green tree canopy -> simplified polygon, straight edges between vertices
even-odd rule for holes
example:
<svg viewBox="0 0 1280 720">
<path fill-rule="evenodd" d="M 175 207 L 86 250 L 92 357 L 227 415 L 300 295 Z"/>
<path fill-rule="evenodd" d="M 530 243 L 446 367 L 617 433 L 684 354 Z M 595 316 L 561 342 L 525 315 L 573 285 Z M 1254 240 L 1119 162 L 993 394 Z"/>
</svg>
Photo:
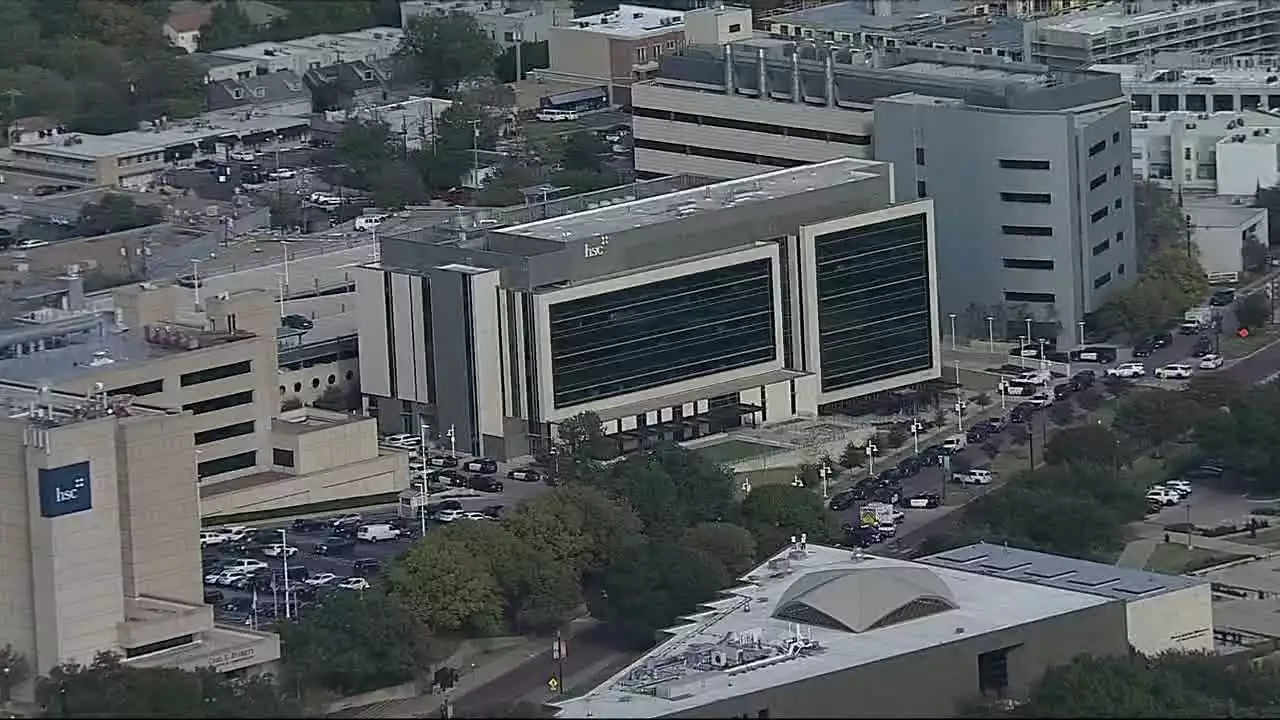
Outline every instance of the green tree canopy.
<svg viewBox="0 0 1280 720">
<path fill-rule="evenodd" d="M 68 663 L 59 666 L 37 681 L 36 696 L 44 711 L 44 717 L 81 717 L 85 716 L 150 718 L 278 718 L 301 717 L 302 709 L 285 697 L 269 679 L 259 678 L 237 680 L 212 670 L 188 671 L 169 667 L 140 668 L 121 664 L 119 655 L 101 652 L 90 666 Z"/>
<path fill-rule="evenodd" d="M 1235 309 L 1236 319 L 1240 326 L 1255 331 L 1259 330 L 1271 322 L 1271 301 L 1261 292 L 1247 294 L 1235 302 Z"/>
<path fill-rule="evenodd" d="M 1121 437 L 1107 426 L 1099 423 L 1088 423 L 1079 426 L 1060 429 L 1050 438 L 1044 450 L 1044 462 L 1051 464 L 1086 464 L 1109 467 L 1120 462 Z"/>
<path fill-rule="evenodd" d="M 730 577 L 739 577 L 756 564 L 756 540 L 749 531 L 739 525 L 721 522 L 705 522 L 697 524 L 685 531 L 681 542 L 687 547 L 698 550 L 721 563 Z"/>
<path fill-rule="evenodd" d="M 1230 458 L 1232 468 L 1258 491 L 1280 489 L 1280 473 L 1275 473 L 1275 468 L 1280 467 L 1280 444 L 1274 440 L 1280 436 L 1280 388 L 1274 383 L 1269 383 L 1229 401 L 1228 411 L 1211 413 L 1197 426 L 1197 435 L 1202 449 L 1212 456 Z"/>
<path fill-rule="evenodd" d="M 1139 268 L 1145 270 L 1146 260 L 1171 247 L 1180 248 L 1185 254 L 1186 232 L 1185 214 L 1179 206 L 1175 195 L 1168 189 L 1150 181 L 1139 181 L 1134 183 L 1134 210 L 1138 241 Z"/>
<path fill-rule="evenodd" d="M 307 687 L 320 688 L 344 695 L 364 692 L 409 681 L 425 670 L 429 658 L 422 631 L 399 603 L 383 592 L 375 589 L 361 593 L 334 593 L 301 619 L 277 624 L 284 650 L 282 657 L 285 670 Z"/>
<path fill-rule="evenodd" d="M 413 204 L 425 204 L 428 199 L 421 177 L 416 170 L 404 161 L 398 159 L 385 162 L 372 178 L 371 188 L 373 202 L 380 208 L 398 210 Z"/>
<path fill-rule="evenodd" d="M 761 558 L 771 555 L 788 543 L 790 537 L 805 534 L 810 542 L 823 542 L 829 540 L 833 533 L 833 521 L 820 496 L 811 490 L 790 485 L 766 485 L 752 490 L 742 502 L 741 513 L 743 524 L 756 537 L 757 551 Z"/>
<path fill-rule="evenodd" d="M 422 626 L 435 633 L 474 636 L 492 636 L 503 628 L 505 611 L 503 591 L 480 549 L 467 547 L 460 543 L 449 541 L 442 530 L 430 534 L 405 553 L 390 569 L 386 578 L 388 590 Z"/>
<path fill-rule="evenodd" d="M 1196 423 L 1199 413 L 1194 401 L 1185 394 L 1177 391 L 1147 388 L 1141 388 L 1127 394 L 1119 401 L 1114 422 L 1115 428 L 1120 432 L 1148 446 L 1157 446 L 1177 438 L 1190 430 Z"/>
<path fill-rule="evenodd" d="M 652 535 L 681 532 L 699 522 L 720 521 L 729 517 L 734 505 L 736 483 L 730 473 L 701 456 L 676 446 L 667 446 L 655 450 L 633 454 L 610 468 L 608 472 L 587 479 L 627 501 L 639 517 L 646 532 Z"/>
<path fill-rule="evenodd" d="M 495 44 L 478 24 L 474 16 L 462 11 L 425 13 L 414 18 L 404 30 L 405 34 L 399 52 L 411 60 L 420 81 L 433 97 L 445 97 L 453 94 L 462 82 L 492 76 L 497 49 Z"/>
<path fill-rule="evenodd" d="M 556 488 L 538 497 L 521 503 L 503 518 L 502 523 L 517 538 L 547 553 L 553 562 L 562 564 L 579 574 L 596 572 L 607 566 L 624 545 L 640 532 L 640 521 L 625 503 L 597 489 L 578 484 Z"/>
<path fill-rule="evenodd" d="M 588 604 L 594 617 L 610 623 L 638 646 L 647 647 L 654 643 L 656 631 L 676 623 L 679 616 L 690 613 L 729 584 L 730 578 L 720 563 L 701 552 L 667 539 L 652 539 L 639 536 L 625 547 L 603 575 L 598 592 L 588 596 Z"/>
<path fill-rule="evenodd" d="M 156 224 L 164 221 L 163 211 L 157 207 L 138 203 L 130 196 L 117 193 L 106 193 L 99 201 L 85 203 L 81 208 L 76 230 L 79 235 L 92 236 L 117 232 Z"/>
</svg>

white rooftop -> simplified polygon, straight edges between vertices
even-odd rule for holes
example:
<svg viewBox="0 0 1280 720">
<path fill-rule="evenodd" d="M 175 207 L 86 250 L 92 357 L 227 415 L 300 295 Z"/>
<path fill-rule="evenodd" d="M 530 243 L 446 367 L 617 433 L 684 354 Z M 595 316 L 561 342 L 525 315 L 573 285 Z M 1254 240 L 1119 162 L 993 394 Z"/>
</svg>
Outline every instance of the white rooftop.
<svg viewBox="0 0 1280 720">
<path fill-rule="evenodd" d="M 1280 68 L 1235 68 L 1213 67 L 1177 68 L 1158 68 L 1132 64 L 1096 64 L 1088 68 L 1092 71 L 1120 74 L 1122 85 L 1158 84 L 1160 88 L 1190 88 L 1210 95 L 1217 88 L 1271 88 L 1271 94 L 1280 93 Z"/>
<path fill-rule="evenodd" d="M 784 551 L 742 579 L 747 584 L 733 589 L 684 625 L 668 629 L 671 638 L 587 694 L 558 703 L 560 717 L 654 717 L 685 713 L 715 702 L 913 653 L 966 637 L 975 637 L 1115 601 L 1098 595 L 896 559 L 883 558 L 835 547 L 804 545 Z"/>
<path fill-rule="evenodd" d="M 309 118 L 266 114 L 256 110 L 246 118 L 246 111 L 242 109 L 206 113 L 195 118 L 169 123 L 164 129 L 128 131 L 109 135 L 96 135 L 84 133 L 68 133 L 53 137 L 48 142 L 23 144 L 17 150 L 92 160 L 105 157 L 161 150 L 227 136 L 242 136 L 309 128 Z"/>
<path fill-rule="evenodd" d="M 614 11 L 574 18 L 568 26 L 619 38 L 636 38 L 659 33 L 664 33 L 683 29 L 684 15 L 683 11 L 622 4 Z"/>
<path fill-rule="evenodd" d="M 1151 23 L 1180 22 L 1187 19 L 1234 8 L 1254 7 L 1257 2 L 1236 0 L 1225 0 L 1221 2 L 1208 2 L 1200 4 L 1192 4 L 1177 10 L 1165 9 L 1135 14 L 1126 13 L 1123 3 L 1110 4 L 1098 10 L 1040 19 L 1036 23 L 1041 29 L 1074 32 L 1093 35 L 1102 34 L 1112 29 L 1130 28 Z"/>
<path fill-rule="evenodd" d="M 693 215 L 745 204 L 778 198 L 874 177 L 878 174 L 867 169 L 876 162 L 847 158 L 833 160 L 729 180 L 680 191 L 609 205 L 572 214 L 503 228 L 497 232 L 560 242 L 565 242 L 669 222 Z"/>
</svg>

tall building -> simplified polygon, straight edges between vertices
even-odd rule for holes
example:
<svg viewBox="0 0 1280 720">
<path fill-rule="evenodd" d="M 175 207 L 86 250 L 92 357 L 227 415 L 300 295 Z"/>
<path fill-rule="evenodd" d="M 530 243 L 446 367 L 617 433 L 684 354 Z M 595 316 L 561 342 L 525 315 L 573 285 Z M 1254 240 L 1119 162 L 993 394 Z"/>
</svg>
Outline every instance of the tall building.
<svg viewBox="0 0 1280 720">
<path fill-rule="evenodd" d="M 1126 64 L 1143 62 L 1160 52 L 1187 52 L 1212 57 L 1225 57 L 1275 52 L 1280 31 L 1280 7 L 1271 0 L 1224 0 L 1220 2 L 1174 4 L 1171 8 L 1145 11 L 1142 2 L 1126 0 L 1089 11 L 1028 22 L 1024 26 L 1025 57 L 1029 62 L 1040 63 L 1056 68 L 1079 68 L 1098 63 Z"/>
<path fill-rule="evenodd" d="M 938 220 L 939 293 L 943 316 L 957 314 L 958 333 L 987 337 L 989 316 L 995 333 L 1013 339 L 1025 334 L 1025 320 L 1033 320 L 1033 335 L 1071 344 L 1079 336 L 1078 323 L 1136 275 L 1128 103 L 1114 74 L 1054 70 L 968 54 L 909 48 L 883 52 L 820 52 L 805 44 L 757 43 L 721 49 L 693 48 L 681 56 L 664 58 L 659 79 L 635 87 L 633 105 L 637 171 L 653 176 L 678 172 L 734 178 L 768 167 L 785 167 L 842 156 L 869 157 L 893 164 L 896 198 L 933 197 Z"/>
<path fill-rule="evenodd" d="M 1021 699 L 1046 670 L 1082 654 L 1126 655 L 1132 646 L 1146 652 L 1211 649 L 1214 637 L 1209 583 L 983 544 L 962 548 L 915 562 L 871 556 L 859 551 L 806 544 L 804 537 L 740 579 L 741 583 L 663 632 L 670 637 L 628 667 L 581 696 L 553 703 L 562 718 L 952 717 L 966 703 L 982 699 Z"/>
<path fill-rule="evenodd" d="M 376 406 L 385 428 L 452 430 L 459 449 L 478 454 L 512 458 L 545 449 L 558 423 L 585 411 L 597 412 L 622 451 L 659 439 L 683 440 L 743 424 L 816 414 L 819 407 L 940 377 L 931 200 L 897 202 L 885 164 L 843 159 L 711 184 L 681 175 L 404 233 L 380 233 L 381 259 L 357 277 L 362 390 Z"/>
</svg>

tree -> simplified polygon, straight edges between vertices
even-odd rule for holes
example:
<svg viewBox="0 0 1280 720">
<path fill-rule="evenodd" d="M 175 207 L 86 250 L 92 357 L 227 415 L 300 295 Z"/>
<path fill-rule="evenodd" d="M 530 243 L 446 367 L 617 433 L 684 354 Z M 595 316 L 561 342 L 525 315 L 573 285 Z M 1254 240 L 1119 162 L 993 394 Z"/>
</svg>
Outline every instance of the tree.
<svg viewBox="0 0 1280 720">
<path fill-rule="evenodd" d="M 1271 320 L 1271 305 L 1267 297 L 1261 293 L 1251 293 L 1236 301 L 1235 306 L 1236 319 L 1240 326 L 1255 331 L 1265 327 Z"/>
<path fill-rule="evenodd" d="M 286 698 L 268 678 L 258 677 L 235 679 L 211 669 L 191 671 L 168 667 L 140 668 L 122 664 L 120 656 L 110 653 L 100 653 L 89 667 L 67 662 L 37 681 L 36 696 L 45 717 L 70 717 L 92 715 L 103 717 L 229 718 L 278 718 L 301 717 L 302 709 Z"/>
<path fill-rule="evenodd" d="M 698 550 L 720 563 L 732 579 L 738 577 L 754 566 L 756 557 L 756 543 L 751 533 L 743 527 L 731 523 L 715 522 L 705 522 L 697 524 L 685 531 L 682 541 L 684 546 Z"/>
<path fill-rule="evenodd" d="M 1080 464 L 1110 467 L 1118 462 L 1121 439 L 1112 429 L 1100 423 L 1088 423 L 1082 425 L 1060 429 L 1048 441 L 1043 451 L 1043 460 L 1050 465 L 1064 464 Z"/>
<path fill-rule="evenodd" d="M 1104 399 L 1099 391 L 1095 388 L 1090 387 L 1083 390 L 1075 396 L 1075 402 L 1083 409 L 1090 412 L 1095 411 L 1102 406 Z"/>
<path fill-rule="evenodd" d="M 131 196 L 115 193 L 106 193 L 99 201 L 85 203 L 81 208 L 77 226 L 77 233 L 86 236 L 93 236 L 117 232 L 156 224 L 163 221 L 163 211 L 154 206 L 138 204 Z"/>
<path fill-rule="evenodd" d="M 565 169 L 595 173 L 599 171 L 601 166 L 600 155 L 609 153 L 609 147 L 596 135 L 588 130 L 571 134 L 565 139 L 562 155 L 562 159 Z"/>
<path fill-rule="evenodd" d="M 462 12 L 428 12 L 413 19 L 406 28 L 399 52 L 412 60 L 417 76 L 432 97 L 445 97 L 454 93 L 462 82 L 491 76 L 497 52 L 495 44 L 478 24 L 474 16 Z"/>
<path fill-rule="evenodd" d="M 626 546 L 605 572 L 600 583 L 600 592 L 589 596 L 588 604 L 593 616 L 611 624 L 639 647 L 647 647 L 653 644 L 658 630 L 676 623 L 678 617 L 693 612 L 699 604 L 709 600 L 731 580 L 721 564 L 700 551 L 666 539 L 656 539 L 639 536 Z"/>
<path fill-rule="evenodd" d="M 1192 401 L 1180 392 L 1156 389 L 1143 388 L 1133 391 L 1122 398 L 1117 408 L 1114 425 L 1117 430 L 1132 438 L 1149 446 L 1155 447 L 1177 438 L 1191 429 L 1196 421 L 1197 409 Z"/>
<path fill-rule="evenodd" d="M 866 457 L 865 452 L 865 446 L 855 441 L 850 441 L 844 448 L 838 461 L 841 466 L 850 469 L 861 466 L 865 461 Z"/>
<path fill-rule="evenodd" d="M 737 486 L 731 473 L 701 456 L 676 446 L 668 446 L 645 452 L 636 453 L 613 465 L 609 473 L 586 479 L 626 501 L 640 518 L 644 531 L 652 535 L 681 533 L 687 528 L 700 522 L 721 521 L 731 515 Z"/>
<path fill-rule="evenodd" d="M 1061 426 L 1065 426 L 1071 423 L 1074 419 L 1075 415 L 1075 411 L 1071 403 L 1067 402 L 1056 402 L 1049 407 L 1048 414 L 1050 420 L 1055 424 Z"/>
<path fill-rule="evenodd" d="M 397 153 L 396 139 L 385 122 L 359 119 L 345 123 L 334 145 L 334 154 L 338 163 L 346 167 L 345 182 L 355 187 L 370 188 L 374 180 L 385 165 L 391 162 Z"/>
<path fill-rule="evenodd" d="M 1171 191 L 1151 181 L 1135 181 L 1133 200 L 1138 249 L 1139 270 L 1145 272 L 1147 259 L 1170 247 L 1184 245 L 1186 241 L 1186 230 L 1185 215 Z"/>
<path fill-rule="evenodd" d="M 526 75 L 532 70 L 550 67 L 549 50 L 549 44 L 546 40 L 539 42 L 525 42 L 521 44 L 520 61 L 521 68 Z M 514 46 L 508 48 L 496 57 L 494 65 L 494 75 L 499 83 L 511 83 L 517 81 L 516 54 Z"/>
<path fill-rule="evenodd" d="M 1190 379 L 1184 392 L 1189 399 L 1199 406 L 1202 411 L 1207 412 L 1216 411 L 1228 406 L 1232 401 L 1247 393 L 1247 388 L 1230 376 L 1222 373 L 1201 373 L 1195 375 Z"/>
<path fill-rule="evenodd" d="M 378 589 L 359 593 L 336 593 L 329 596 L 303 618 L 276 624 L 284 647 L 283 662 L 286 671 L 306 686 L 328 690 L 343 695 L 355 694 L 409 681 L 426 669 L 429 654 L 420 630 L 411 617 L 397 601 Z"/>
<path fill-rule="evenodd" d="M 1242 264 L 1244 270 L 1257 273 L 1265 272 L 1269 262 L 1269 252 L 1267 246 L 1254 236 L 1248 236 L 1244 241 L 1242 249 Z"/>
<path fill-rule="evenodd" d="M 521 503 L 503 518 L 502 525 L 525 543 L 541 549 L 549 555 L 550 561 L 570 568 L 579 575 L 596 573 L 608 565 L 626 543 L 640 533 L 640 522 L 633 512 L 622 502 L 594 488 L 577 484 L 556 488 L 535 498 Z"/>
<path fill-rule="evenodd" d="M 1233 469 L 1259 492 L 1268 492 L 1280 487 L 1280 477 L 1273 469 L 1280 466 L 1280 444 L 1274 440 L 1280 433 L 1280 388 L 1271 382 L 1228 401 L 1228 412 L 1210 412 L 1197 427 L 1197 436 L 1201 447 L 1208 455 L 1230 458 Z"/>
<path fill-rule="evenodd" d="M 11 700 L 13 688 L 23 684 L 30 677 L 30 666 L 25 656 L 15 650 L 11 644 L 7 644 L 0 648 L 0 702 L 7 702 Z"/>
<path fill-rule="evenodd" d="M 294 193 L 277 193 L 268 199 L 271 227 L 280 229 L 302 228 L 304 221 L 304 209 L 300 198 Z"/>
<path fill-rule="evenodd" d="M 502 629 L 505 609 L 502 589 L 477 548 L 468 548 L 457 542 L 449 542 L 443 530 L 432 533 L 410 549 L 391 567 L 386 579 L 388 591 L 422 625 L 431 632 L 443 634 L 461 634 L 484 637 L 496 634 Z"/>
<path fill-rule="evenodd" d="M 824 542 L 832 536 L 833 524 L 828 510 L 820 496 L 809 490 L 788 485 L 767 485 L 755 489 L 743 500 L 740 512 L 744 525 L 756 538 L 757 550 L 760 557 L 770 556 L 787 544 L 789 537 L 805 534 L 811 542 Z"/>
<path fill-rule="evenodd" d="M 412 167 L 400 160 L 393 160 L 382 165 L 373 177 L 371 187 L 374 203 L 381 208 L 395 210 L 403 209 L 406 205 L 423 203 L 427 200 L 426 191 L 420 176 Z"/>
<path fill-rule="evenodd" d="M 236 2 L 215 4 L 209 21 L 200 28 L 198 47 L 201 52 L 212 52 L 252 44 L 257 41 L 257 32 Z"/>
<path fill-rule="evenodd" d="M 890 428 L 881 438 L 886 448 L 893 449 L 901 447 L 907 441 L 907 433 L 902 423 L 895 423 Z"/>
</svg>

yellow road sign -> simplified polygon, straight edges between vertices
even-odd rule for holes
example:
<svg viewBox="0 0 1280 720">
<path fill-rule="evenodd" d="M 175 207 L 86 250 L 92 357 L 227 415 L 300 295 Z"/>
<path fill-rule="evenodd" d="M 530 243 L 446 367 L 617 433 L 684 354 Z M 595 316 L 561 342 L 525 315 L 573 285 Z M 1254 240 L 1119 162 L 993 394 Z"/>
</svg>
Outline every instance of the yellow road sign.
<svg viewBox="0 0 1280 720">
<path fill-rule="evenodd" d="M 556 691 L 559 686 L 559 680 L 555 677 L 551 677 L 548 681 L 548 685 L 551 690 Z"/>
</svg>

